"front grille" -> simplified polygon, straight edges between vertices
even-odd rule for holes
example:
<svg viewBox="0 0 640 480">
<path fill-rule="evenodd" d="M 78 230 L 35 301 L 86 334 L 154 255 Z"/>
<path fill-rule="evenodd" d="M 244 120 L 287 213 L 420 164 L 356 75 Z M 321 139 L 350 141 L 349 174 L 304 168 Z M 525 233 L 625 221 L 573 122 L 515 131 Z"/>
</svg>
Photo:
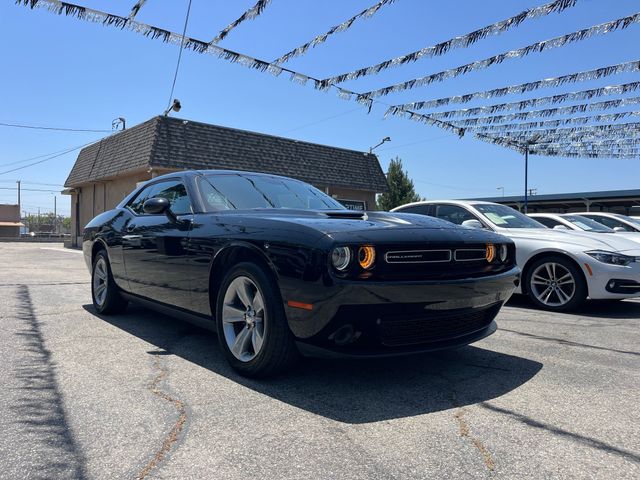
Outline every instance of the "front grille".
<svg viewBox="0 0 640 480">
<path fill-rule="evenodd" d="M 414 345 L 447 340 L 473 333 L 487 327 L 495 316 L 498 305 L 486 308 L 478 309 L 468 309 L 453 311 L 423 313 L 420 317 L 413 314 L 400 314 L 380 318 L 379 331 L 380 340 L 383 345 L 392 347 Z"/>
</svg>

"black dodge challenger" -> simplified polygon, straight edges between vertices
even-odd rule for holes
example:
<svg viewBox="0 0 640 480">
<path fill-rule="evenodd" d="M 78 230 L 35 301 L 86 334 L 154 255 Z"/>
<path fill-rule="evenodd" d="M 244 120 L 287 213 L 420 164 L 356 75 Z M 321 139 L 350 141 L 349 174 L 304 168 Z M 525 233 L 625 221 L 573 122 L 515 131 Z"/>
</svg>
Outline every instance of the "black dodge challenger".
<svg viewBox="0 0 640 480">
<path fill-rule="evenodd" d="M 92 276 L 91 286 L 94 307 L 101 315 L 121 312 L 130 300 L 189 320 L 206 328 L 217 330 L 221 347 L 230 364 L 244 376 L 265 376 L 282 370 L 294 362 L 298 354 L 364 356 L 393 355 L 454 347 L 474 342 L 496 331 L 495 317 L 519 281 L 514 245 L 509 239 L 489 232 L 463 228 L 438 219 L 412 214 L 352 211 L 310 185 L 286 177 L 235 171 L 193 171 L 170 174 L 155 178 L 133 191 L 117 207 L 94 218 L 84 229 L 83 252 Z"/>
</svg>

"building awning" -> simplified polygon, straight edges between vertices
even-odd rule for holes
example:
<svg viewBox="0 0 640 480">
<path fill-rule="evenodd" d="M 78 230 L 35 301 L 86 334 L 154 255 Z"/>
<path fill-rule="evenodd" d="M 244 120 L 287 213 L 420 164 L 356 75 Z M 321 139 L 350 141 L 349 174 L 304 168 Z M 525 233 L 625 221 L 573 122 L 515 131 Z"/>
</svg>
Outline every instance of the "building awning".
<svg viewBox="0 0 640 480">
<path fill-rule="evenodd" d="M 20 222 L 14 222 L 0 221 L 0 227 L 22 227 L 26 226 L 22 223 Z"/>
</svg>

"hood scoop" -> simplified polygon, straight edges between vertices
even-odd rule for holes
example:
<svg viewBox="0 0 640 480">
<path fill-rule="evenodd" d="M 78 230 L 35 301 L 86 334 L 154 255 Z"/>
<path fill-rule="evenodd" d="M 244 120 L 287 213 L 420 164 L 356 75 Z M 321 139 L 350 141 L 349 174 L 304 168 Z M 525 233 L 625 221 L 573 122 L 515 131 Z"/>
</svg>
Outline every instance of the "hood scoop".
<svg viewBox="0 0 640 480">
<path fill-rule="evenodd" d="M 364 220 L 368 218 L 365 212 L 348 210 L 336 210 L 332 211 L 323 212 L 328 218 L 337 219 L 350 219 L 354 220 L 357 219 Z"/>
</svg>

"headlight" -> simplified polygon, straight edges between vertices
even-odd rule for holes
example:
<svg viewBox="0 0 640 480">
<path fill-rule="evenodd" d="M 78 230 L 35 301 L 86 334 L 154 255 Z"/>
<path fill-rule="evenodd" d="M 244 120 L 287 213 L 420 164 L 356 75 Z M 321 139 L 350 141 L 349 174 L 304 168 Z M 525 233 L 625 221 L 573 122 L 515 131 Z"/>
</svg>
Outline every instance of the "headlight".
<svg viewBox="0 0 640 480">
<path fill-rule="evenodd" d="M 488 263 L 492 263 L 496 256 L 496 249 L 494 245 L 492 244 L 488 244 L 486 245 L 486 249 L 485 256 Z"/>
<path fill-rule="evenodd" d="M 351 251 L 349 247 L 337 247 L 332 250 L 331 255 L 331 261 L 334 267 L 335 268 L 340 271 L 343 271 L 347 269 L 351 261 Z"/>
<path fill-rule="evenodd" d="M 375 254 L 375 248 L 372 246 L 361 246 L 358 250 L 358 261 L 361 267 L 366 270 L 371 268 L 374 264 L 376 255 Z"/>
<path fill-rule="evenodd" d="M 502 263 L 506 262 L 508 254 L 508 250 L 507 246 L 503 244 L 503 245 L 500 246 L 499 253 L 500 260 Z"/>
<path fill-rule="evenodd" d="M 635 257 L 607 251 L 596 250 L 594 251 L 589 251 L 585 253 L 595 259 L 603 263 L 615 265 L 625 266 L 635 261 Z"/>
</svg>

